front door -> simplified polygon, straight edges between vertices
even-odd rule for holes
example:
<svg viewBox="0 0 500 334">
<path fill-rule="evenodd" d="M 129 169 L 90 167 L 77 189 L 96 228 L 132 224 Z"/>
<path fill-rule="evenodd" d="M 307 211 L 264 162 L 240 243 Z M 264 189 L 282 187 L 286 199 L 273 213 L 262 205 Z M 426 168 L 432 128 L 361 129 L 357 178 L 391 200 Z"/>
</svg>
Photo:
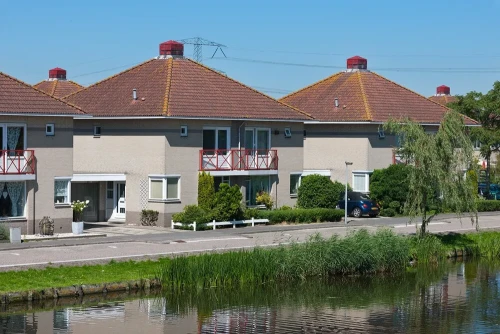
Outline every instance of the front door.
<svg viewBox="0 0 500 334">
<path fill-rule="evenodd" d="M 268 169 L 269 165 L 270 134 L 270 129 L 266 128 L 246 128 L 245 131 L 245 154 L 246 164 L 247 168 L 252 169 Z"/>
<path fill-rule="evenodd" d="M 89 183 L 84 183 L 74 182 L 71 186 L 71 199 L 74 201 L 78 200 L 83 201 L 89 201 L 86 208 L 83 211 L 82 217 L 83 221 L 88 222 L 98 222 L 99 202 L 99 183 L 95 182 Z"/>
<path fill-rule="evenodd" d="M 125 218 L 126 212 L 126 187 L 125 182 L 116 182 L 115 185 L 115 197 L 116 201 L 115 218 Z"/>
</svg>

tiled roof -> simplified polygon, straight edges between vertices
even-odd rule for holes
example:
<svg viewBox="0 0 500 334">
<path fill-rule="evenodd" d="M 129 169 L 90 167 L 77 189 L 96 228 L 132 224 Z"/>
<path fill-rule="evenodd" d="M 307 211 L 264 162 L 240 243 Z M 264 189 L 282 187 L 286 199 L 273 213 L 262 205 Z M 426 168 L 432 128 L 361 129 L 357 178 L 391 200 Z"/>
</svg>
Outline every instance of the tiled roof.
<svg viewBox="0 0 500 334">
<path fill-rule="evenodd" d="M 95 116 L 155 116 L 221 118 L 254 119 L 291 119 L 295 120 L 312 119 L 307 114 L 263 94 L 207 67 L 188 59 L 182 58 L 155 58 L 88 87 L 64 99 L 81 107 L 85 112 Z M 137 93 L 137 100 L 133 100 L 133 92 L 135 88 Z"/>
<path fill-rule="evenodd" d="M 365 70 L 353 71 L 340 72 L 336 74 L 284 97 L 280 101 L 284 102 L 308 113 L 316 119 L 321 121 L 356 122 L 360 121 L 377 122 L 385 122 L 391 119 L 408 117 L 415 121 L 422 123 L 439 124 L 443 116 L 449 109 L 375 73 Z M 466 124 L 477 124 L 467 117 Z M 338 107 L 335 106 L 335 99 L 338 99 Z"/>
<path fill-rule="evenodd" d="M 0 73 L 0 113 L 15 113 L 38 114 L 53 114 L 70 115 L 85 114 L 82 110 L 75 106 L 51 96 L 21 81 L 1 72 Z"/>
<path fill-rule="evenodd" d="M 429 97 L 429 100 L 440 104 L 444 106 L 447 106 L 448 103 L 456 102 L 457 100 L 458 99 L 454 96 L 450 95 L 437 95 Z"/>
<path fill-rule="evenodd" d="M 66 96 L 74 93 L 84 88 L 84 87 L 72 81 L 68 80 L 44 80 L 33 86 L 34 87 L 50 95 L 58 98 L 62 98 Z"/>
</svg>

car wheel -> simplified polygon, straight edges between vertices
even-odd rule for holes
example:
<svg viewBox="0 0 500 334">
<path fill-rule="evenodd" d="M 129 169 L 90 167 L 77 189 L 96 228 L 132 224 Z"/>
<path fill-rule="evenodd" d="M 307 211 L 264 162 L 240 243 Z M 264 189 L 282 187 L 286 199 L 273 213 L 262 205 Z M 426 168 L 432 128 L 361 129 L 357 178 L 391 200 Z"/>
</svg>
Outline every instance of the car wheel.
<svg viewBox="0 0 500 334">
<path fill-rule="evenodd" d="M 356 218 L 360 218 L 362 214 L 362 212 L 360 208 L 359 207 L 355 207 L 352 212 L 352 215 Z"/>
</svg>

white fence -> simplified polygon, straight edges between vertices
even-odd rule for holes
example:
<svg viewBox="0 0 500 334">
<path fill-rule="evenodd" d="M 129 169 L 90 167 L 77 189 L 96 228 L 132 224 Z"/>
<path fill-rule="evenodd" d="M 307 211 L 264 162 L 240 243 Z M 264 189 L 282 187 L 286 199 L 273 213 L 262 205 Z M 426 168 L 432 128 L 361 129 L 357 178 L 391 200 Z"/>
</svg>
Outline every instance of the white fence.
<svg viewBox="0 0 500 334">
<path fill-rule="evenodd" d="M 206 224 L 206 225 L 212 227 L 214 231 L 215 230 L 217 226 L 233 226 L 234 229 L 238 225 L 250 225 L 254 228 L 255 224 L 264 223 L 269 223 L 269 219 L 255 219 L 253 218 L 249 220 L 237 220 L 222 222 L 217 222 L 214 220 L 211 222 Z M 179 222 L 174 222 L 172 219 L 171 224 L 171 228 L 174 230 L 176 226 L 182 226 L 185 224 L 183 224 Z M 185 225 L 191 227 L 195 232 L 196 230 L 197 222 L 192 222 L 194 223 Z"/>
</svg>

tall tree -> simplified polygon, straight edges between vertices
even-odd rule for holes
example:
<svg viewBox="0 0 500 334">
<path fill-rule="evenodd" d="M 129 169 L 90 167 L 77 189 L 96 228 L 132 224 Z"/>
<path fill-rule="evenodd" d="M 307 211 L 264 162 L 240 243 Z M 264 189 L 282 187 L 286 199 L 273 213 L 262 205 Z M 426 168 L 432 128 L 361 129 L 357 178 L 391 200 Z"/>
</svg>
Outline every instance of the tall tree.
<svg viewBox="0 0 500 334">
<path fill-rule="evenodd" d="M 488 93 L 484 94 L 474 91 L 470 92 L 465 95 L 457 95 L 457 101 L 449 104 L 448 106 L 458 112 L 474 119 L 480 123 L 481 127 L 475 127 L 470 131 L 471 139 L 481 143 L 480 152 L 481 156 L 486 160 L 486 192 L 489 193 L 491 178 L 491 161 L 492 155 L 496 152 L 500 152 L 500 81 L 496 81 L 491 89 Z"/>
<path fill-rule="evenodd" d="M 413 166 L 409 171 L 408 182 L 409 189 L 403 209 L 404 213 L 412 218 L 421 217 L 421 223 L 420 232 L 421 236 L 425 235 L 428 224 L 436 214 L 446 209 L 452 210 L 460 216 L 464 213 L 469 213 L 472 223 L 477 225 L 477 211 L 475 197 L 477 190 L 472 189 L 473 185 L 469 179 L 465 178 L 464 169 L 476 167 L 472 164 L 473 158 L 473 148 L 463 120 L 463 116 L 453 111 L 446 113 L 436 133 L 428 134 L 421 125 L 408 119 L 392 120 L 383 126 L 388 130 L 400 137 L 400 146 L 397 153 L 401 155 L 404 161 Z M 431 203 L 437 209 L 435 213 L 428 215 Z"/>
</svg>

